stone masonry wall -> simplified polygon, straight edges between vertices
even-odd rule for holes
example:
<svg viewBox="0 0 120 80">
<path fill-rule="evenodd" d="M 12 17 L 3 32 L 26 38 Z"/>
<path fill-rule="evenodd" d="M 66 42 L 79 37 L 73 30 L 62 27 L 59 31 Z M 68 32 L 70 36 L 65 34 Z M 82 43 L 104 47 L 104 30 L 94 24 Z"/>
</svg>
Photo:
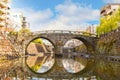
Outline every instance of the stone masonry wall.
<svg viewBox="0 0 120 80">
<path fill-rule="evenodd" d="M 117 29 L 103 35 L 101 35 L 97 42 L 96 50 L 98 54 L 111 55 L 120 55 L 120 28 Z"/>
</svg>

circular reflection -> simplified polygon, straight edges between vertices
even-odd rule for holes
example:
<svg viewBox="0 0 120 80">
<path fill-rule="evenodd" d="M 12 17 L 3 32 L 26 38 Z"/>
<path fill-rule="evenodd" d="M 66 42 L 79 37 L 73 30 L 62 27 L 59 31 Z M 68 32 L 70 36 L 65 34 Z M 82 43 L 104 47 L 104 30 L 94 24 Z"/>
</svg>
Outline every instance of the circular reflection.
<svg viewBox="0 0 120 80">
<path fill-rule="evenodd" d="M 26 57 L 27 55 L 26 62 L 27 65 L 33 72 L 38 73 L 44 73 L 51 69 L 54 64 L 55 61 L 54 56 L 54 48 L 51 42 L 46 39 L 42 38 L 38 38 L 36 39 L 31 41 L 27 47 L 26 52 Z"/>
<path fill-rule="evenodd" d="M 83 70 L 83 68 L 84 70 L 87 64 L 87 59 L 86 58 L 90 56 L 85 53 L 87 53 L 87 49 L 85 45 L 83 44 L 84 43 L 77 39 L 72 39 L 68 41 L 67 42 L 64 46 L 64 51 L 63 49 L 64 52 L 67 56 L 66 55 L 62 61 L 64 67 L 67 71 L 68 72 L 73 73 L 77 73 Z"/>
</svg>

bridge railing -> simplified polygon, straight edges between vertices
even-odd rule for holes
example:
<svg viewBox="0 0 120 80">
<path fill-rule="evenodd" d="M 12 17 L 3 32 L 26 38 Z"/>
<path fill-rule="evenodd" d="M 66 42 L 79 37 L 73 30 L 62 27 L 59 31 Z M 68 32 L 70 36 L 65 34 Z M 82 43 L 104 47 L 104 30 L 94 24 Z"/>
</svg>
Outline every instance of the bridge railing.
<svg viewBox="0 0 120 80">
<path fill-rule="evenodd" d="M 68 34 L 66 33 L 70 34 L 83 35 L 89 36 L 96 37 L 96 35 L 91 33 L 89 33 L 82 31 L 75 31 L 63 30 L 47 30 L 45 31 L 37 31 L 32 33 L 35 34 L 46 34 L 55 33 L 59 33 Z"/>
</svg>

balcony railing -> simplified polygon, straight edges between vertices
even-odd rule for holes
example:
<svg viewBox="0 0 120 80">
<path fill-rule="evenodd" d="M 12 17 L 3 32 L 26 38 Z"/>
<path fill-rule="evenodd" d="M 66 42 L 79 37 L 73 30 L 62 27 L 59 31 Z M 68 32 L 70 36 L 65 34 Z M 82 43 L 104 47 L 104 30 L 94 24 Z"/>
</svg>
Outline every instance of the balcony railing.
<svg viewBox="0 0 120 80">
<path fill-rule="evenodd" d="M 12 1 L 10 0 L 1 0 L 7 3 L 10 3 Z"/>
<path fill-rule="evenodd" d="M 0 5 L 2 8 L 6 8 L 7 6 L 5 2 L 4 1 L 0 1 Z"/>
<path fill-rule="evenodd" d="M 0 27 L 5 27 L 5 22 L 3 21 L 1 22 L 0 23 Z"/>
<path fill-rule="evenodd" d="M 5 20 L 6 18 L 6 16 L 4 15 L 0 15 L 0 20 Z"/>
<path fill-rule="evenodd" d="M 5 14 L 6 13 L 6 9 L 4 8 L 0 8 L 0 13 Z"/>
<path fill-rule="evenodd" d="M 33 32 L 33 35 L 38 34 L 51 34 L 55 33 L 60 34 L 58 33 L 63 34 L 68 34 L 81 35 L 85 35 L 88 36 L 86 35 L 90 36 L 88 35 L 95 37 L 97 35 L 92 33 L 87 33 L 83 31 L 80 32 L 76 31 L 63 30 L 47 30 L 45 31 L 39 31 Z"/>
</svg>

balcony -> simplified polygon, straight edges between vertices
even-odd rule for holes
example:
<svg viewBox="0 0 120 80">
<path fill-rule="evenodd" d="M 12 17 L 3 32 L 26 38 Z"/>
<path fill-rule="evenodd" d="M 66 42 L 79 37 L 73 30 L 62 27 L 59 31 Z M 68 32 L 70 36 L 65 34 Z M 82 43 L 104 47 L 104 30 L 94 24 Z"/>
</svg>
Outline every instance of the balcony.
<svg viewBox="0 0 120 80">
<path fill-rule="evenodd" d="M 0 5 L 2 8 L 6 8 L 7 7 L 6 3 L 1 1 L 0 4 Z"/>
<path fill-rule="evenodd" d="M 10 13 L 10 10 L 6 10 L 6 12 L 9 16 Z"/>
<path fill-rule="evenodd" d="M 6 13 L 6 9 L 4 8 L 0 8 L 0 13 L 5 14 Z"/>
<path fill-rule="evenodd" d="M 6 16 L 4 15 L 0 15 L 0 21 L 3 20 L 7 19 L 6 18 Z"/>
<path fill-rule="evenodd" d="M 0 27 L 5 27 L 5 22 L 3 21 L 1 22 L 0 23 Z"/>
<path fill-rule="evenodd" d="M 11 19 L 6 19 L 6 24 L 9 25 L 11 24 L 12 26 L 12 21 L 9 20 Z"/>
<path fill-rule="evenodd" d="M 100 14 L 101 17 L 103 17 L 107 15 L 105 11 L 104 13 Z"/>
<path fill-rule="evenodd" d="M 6 3 L 10 3 L 12 1 L 10 0 L 2 0 Z"/>
<path fill-rule="evenodd" d="M 113 13 L 113 11 L 111 11 L 107 14 L 110 15 L 114 14 Z"/>
</svg>

